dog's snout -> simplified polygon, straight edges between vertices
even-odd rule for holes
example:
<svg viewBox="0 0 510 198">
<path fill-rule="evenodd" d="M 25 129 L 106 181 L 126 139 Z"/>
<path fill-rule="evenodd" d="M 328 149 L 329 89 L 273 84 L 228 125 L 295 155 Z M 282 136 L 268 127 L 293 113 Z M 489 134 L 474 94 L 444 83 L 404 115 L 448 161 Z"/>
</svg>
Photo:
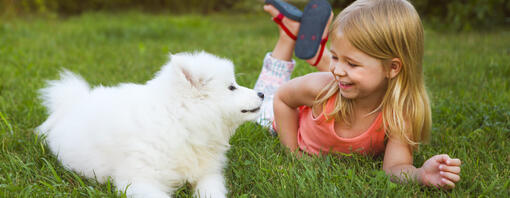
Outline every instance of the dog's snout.
<svg viewBox="0 0 510 198">
<path fill-rule="evenodd" d="M 262 99 L 264 99 L 264 94 L 262 92 L 258 92 L 257 95 Z"/>
</svg>

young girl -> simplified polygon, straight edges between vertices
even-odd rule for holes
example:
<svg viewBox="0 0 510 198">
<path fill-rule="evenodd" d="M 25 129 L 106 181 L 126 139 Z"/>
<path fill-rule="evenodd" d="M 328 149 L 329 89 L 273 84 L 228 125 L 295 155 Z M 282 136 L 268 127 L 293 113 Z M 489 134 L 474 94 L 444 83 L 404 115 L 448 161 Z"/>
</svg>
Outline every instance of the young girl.
<svg viewBox="0 0 510 198">
<path fill-rule="evenodd" d="M 258 123 L 277 132 L 280 142 L 292 152 L 302 152 L 315 155 L 334 152 L 369 154 L 376 155 L 384 152 L 383 169 L 394 181 L 401 182 L 416 181 L 423 185 L 449 188 L 453 188 L 460 179 L 460 160 L 451 158 L 445 154 L 433 156 L 425 162 L 421 168 L 414 167 L 412 151 L 421 143 L 428 139 L 431 123 L 431 116 L 429 100 L 424 86 L 422 66 L 423 48 L 423 30 L 420 18 L 412 5 L 405 0 L 358 0 L 346 8 L 336 17 L 329 32 L 331 51 L 326 51 L 320 60 L 310 59 L 307 63 L 318 62 L 317 67 L 320 72 L 313 73 L 290 80 L 290 76 L 295 64 L 292 58 L 295 43 L 287 31 L 297 36 L 300 23 L 284 17 L 280 22 L 289 30 L 283 31 L 280 27 L 280 37 L 272 53 L 266 54 L 262 71 L 254 89 L 265 92 L 266 98 Z M 275 17 L 281 12 L 270 4 L 264 6 L 264 10 Z M 327 30 L 332 19 L 332 13 L 328 23 Z M 326 30 L 323 37 L 329 35 Z"/>
</svg>

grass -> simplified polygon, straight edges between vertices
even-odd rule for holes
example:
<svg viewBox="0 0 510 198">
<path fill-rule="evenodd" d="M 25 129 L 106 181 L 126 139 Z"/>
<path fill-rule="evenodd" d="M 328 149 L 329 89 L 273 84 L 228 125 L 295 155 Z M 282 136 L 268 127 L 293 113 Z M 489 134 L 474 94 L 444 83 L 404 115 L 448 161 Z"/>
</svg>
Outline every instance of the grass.
<svg viewBox="0 0 510 198">
<path fill-rule="evenodd" d="M 63 19 L 12 19 L 0 21 L 0 197 L 119 197 L 111 183 L 101 184 L 92 179 L 87 179 L 64 169 L 41 140 L 33 133 L 33 129 L 45 120 L 47 114 L 37 98 L 36 90 L 43 87 L 46 79 L 56 79 L 60 68 L 67 68 L 80 74 L 92 84 L 113 85 L 122 82 L 144 82 L 152 77 L 167 60 L 168 53 L 202 49 L 220 56 L 231 58 L 235 62 L 238 84 L 253 88 L 266 52 L 271 50 L 276 40 L 276 25 L 265 15 L 214 15 L 205 17 L 193 15 L 175 16 L 162 14 L 150 15 L 137 12 L 116 13 L 88 13 L 80 16 Z M 427 85 L 431 96 L 434 122 L 431 141 L 414 154 L 414 163 L 418 168 L 427 159 L 436 154 L 445 153 L 463 160 L 461 180 L 455 189 L 447 191 L 424 187 L 414 184 L 403 185 L 391 183 L 382 171 L 382 157 L 371 158 L 355 155 L 342 158 L 331 156 L 297 159 L 286 153 L 276 138 L 270 136 L 263 128 L 251 123 L 241 126 L 231 141 L 232 147 L 228 154 L 230 161 L 225 171 L 230 197 L 425 197 L 510 197 L 510 32 L 507 28 L 495 32 L 475 33 L 439 33 L 426 28 L 425 72 Z M 295 77 L 315 70 L 299 59 Z M 187 185 L 177 190 L 176 197 L 190 197 L 191 188 Z"/>
</svg>

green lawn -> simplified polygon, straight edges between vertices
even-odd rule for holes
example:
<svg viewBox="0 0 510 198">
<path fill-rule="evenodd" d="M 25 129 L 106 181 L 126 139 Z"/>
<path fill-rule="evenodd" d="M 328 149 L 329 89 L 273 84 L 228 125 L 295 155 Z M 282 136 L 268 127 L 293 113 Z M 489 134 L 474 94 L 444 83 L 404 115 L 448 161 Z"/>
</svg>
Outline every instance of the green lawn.
<svg viewBox="0 0 510 198">
<path fill-rule="evenodd" d="M 238 83 L 248 87 L 253 87 L 266 52 L 272 49 L 277 37 L 276 26 L 267 15 L 216 15 L 204 17 L 192 15 L 180 16 L 143 14 L 136 12 L 114 14 L 94 13 L 63 19 L 0 19 L 0 197 L 117 197 L 112 184 L 99 184 L 94 180 L 87 179 L 65 170 L 48 150 L 43 141 L 33 134 L 33 129 L 45 120 L 47 114 L 37 98 L 37 89 L 44 87 L 44 80 L 57 78 L 59 69 L 66 68 L 80 74 L 92 84 L 113 85 L 122 82 L 144 82 L 152 77 L 167 60 L 168 52 L 203 50 L 234 60 Z M 415 166 L 420 167 L 424 161 L 435 154 L 445 153 L 463 160 L 461 179 L 456 188 L 450 191 L 445 191 L 412 184 L 403 185 L 391 183 L 382 170 L 382 157 L 372 158 L 355 155 L 339 159 L 335 155 L 316 158 L 297 159 L 286 153 L 276 138 L 272 137 L 263 128 L 251 123 L 241 126 L 231 141 L 232 147 L 228 154 L 230 161 L 226 170 L 227 182 L 230 197 L 410 197 L 465 197 L 469 196 L 510 197 L 510 29 L 484 33 L 440 33 L 426 28 L 425 72 L 427 85 L 432 100 L 433 124 L 431 141 L 414 154 Z M 302 75 L 315 70 L 300 60 L 294 75 Z M 184 186 L 177 191 L 177 197 L 190 197 L 190 186 Z"/>
</svg>

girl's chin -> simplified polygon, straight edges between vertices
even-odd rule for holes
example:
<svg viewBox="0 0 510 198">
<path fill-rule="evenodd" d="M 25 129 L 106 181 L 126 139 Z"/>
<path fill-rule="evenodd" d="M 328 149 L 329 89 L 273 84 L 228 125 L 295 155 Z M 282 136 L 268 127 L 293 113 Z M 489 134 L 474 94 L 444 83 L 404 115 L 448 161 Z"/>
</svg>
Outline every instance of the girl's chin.
<svg viewBox="0 0 510 198">
<path fill-rule="evenodd" d="M 342 92 L 344 91 L 340 91 L 342 97 L 348 99 L 355 99 L 355 96 L 353 94 Z"/>
</svg>

